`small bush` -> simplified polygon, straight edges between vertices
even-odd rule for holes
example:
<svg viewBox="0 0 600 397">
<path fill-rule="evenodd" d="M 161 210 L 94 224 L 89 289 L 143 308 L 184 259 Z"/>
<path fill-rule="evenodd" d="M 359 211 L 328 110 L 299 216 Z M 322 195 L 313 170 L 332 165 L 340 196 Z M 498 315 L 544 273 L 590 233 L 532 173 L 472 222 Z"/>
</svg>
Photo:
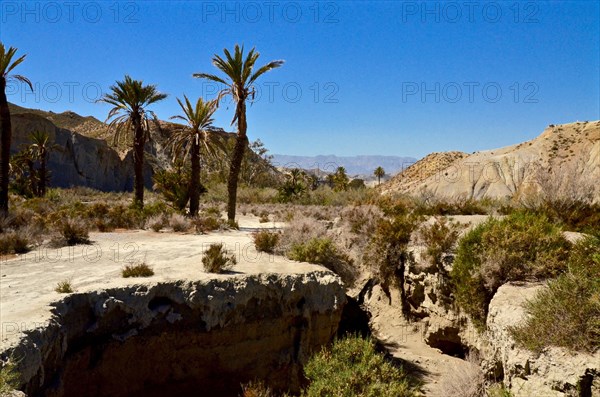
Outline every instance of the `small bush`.
<svg viewBox="0 0 600 397">
<path fill-rule="evenodd" d="M 271 390 L 261 381 L 250 382 L 242 385 L 242 397 L 276 397 L 276 394 Z"/>
<path fill-rule="evenodd" d="M 562 235 L 561 230 L 544 217 L 525 213 L 514 213 L 501 220 L 491 218 L 468 233 L 460 240 L 451 275 L 453 289 L 458 305 L 468 313 L 480 329 L 484 327 L 490 300 L 501 285 L 509 281 L 538 280 L 556 276 L 565 270 L 570 244 Z"/>
<path fill-rule="evenodd" d="M 153 269 L 145 263 L 140 263 L 136 264 L 127 265 L 123 268 L 121 273 L 123 278 L 138 277 L 150 277 L 154 275 Z"/>
<path fill-rule="evenodd" d="M 263 230 L 264 231 L 258 231 L 253 234 L 254 243 L 256 248 L 260 252 L 273 253 L 276 246 L 279 241 L 280 233 Z"/>
<path fill-rule="evenodd" d="M 202 261 L 205 271 L 213 273 L 222 273 L 234 266 L 237 262 L 235 256 L 228 251 L 222 243 L 212 243 L 205 252 Z"/>
<path fill-rule="evenodd" d="M 55 291 L 58 293 L 72 293 L 73 289 L 70 281 L 68 280 L 64 280 L 60 282 L 56 285 Z"/>
<path fill-rule="evenodd" d="M 205 234 L 210 231 L 219 230 L 223 226 L 223 222 L 219 216 L 211 215 L 200 215 L 192 220 L 192 224 L 193 224 L 197 233 Z"/>
<path fill-rule="evenodd" d="M 178 214 L 173 214 L 170 219 L 169 222 L 170 227 L 172 228 L 174 232 L 185 232 L 189 230 L 191 226 L 191 222 L 182 215 Z"/>
<path fill-rule="evenodd" d="M 226 223 L 228 228 L 236 230 L 239 230 L 239 225 L 237 221 L 233 220 L 228 220 Z"/>
<path fill-rule="evenodd" d="M 395 397 L 411 397 L 419 395 L 415 382 L 400 368 L 395 366 L 380 353 L 376 351 L 374 344 L 371 340 L 353 336 L 335 341 L 331 348 L 325 349 L 311 357 L 303 369 L 310 383 L 302 395 L 306 397 L 334 396 Z"/>
<path fill-rule="evenodd" d="M 356 277 L 356 271 L 350 258 L 338 250 L 330 238 L 313 238 L 305 242 L 293 244 L 287 255 L 289 259 L 321 265 L 327 268 L 340 276 L 345 283 L 351 284 Z"/>
<path fill-rule="evenodd" d="M 155 232 L 160 232 L 160 230 L 164 228 L 168 223 L 168 222 L 163 215 L 154 215 L 147 220 L 147 226 Z"/>
<path fill-rule="evenodd" d="M 458 365 L 452 366 L 441 378 L 439 382 L 436 386 L 437 390 L 433 395 L 437 397 L 488 397 L 485 391 L 486 383 L 485 376 L 476 357 L 468 355 L 465 361 Z"/>
<path fill-rule="evenodd" d="M 519 345 L 534 351 L 539 352 L 550 345 L 564 347 L 572 350 L 592 352 L 600 346 L 600 240 L 591 237 L 576 243 L 568 263 L 568 272 L 553 280 L 530 301 L 526 303 L 525 308 L 529 316 L 521 325 L 511 329 L 511 333 Z"/>
<path fill-rule="evenodd" d="M 24 231 L 21 228 L 20 230 L 7 232 L 0 234 L 0 254 L 10 254 L 14 253 L 19 254 L 29 252 L 30 248 L 29 243 L 29 239 Z"/>
<path fill-rule="evenodd" d="M 52 240 L 51 245 L 56 247 L 67 246 L 72 246 L 80 244 L 90 244 L 88 225 L 82 219 L 71 219 L 67 218 L 60 221 L 55 225 L 59 233 L 59 237 Z"/>
<path fill-rule="evenodd" d="M 439 271 L 444 272 L 444 267 L 443 258 L 444 254 L 452 253 L 454 247 L 458 239 L 461 227 L 458 223 L 449 222 L 446 218 L 438 217 L 433 223 L 424 225 L 419 229 L 418 234 L 419 240 L 426 246 L 425 256 L 433 266 L 437 267 Z"/>
<path fill-rule="evenodd" d="M 264 211 L 263 210 L 260 214 L 259 219 L 259 223 L 265 223 L 269 222 L 269 216 L 268 212 Z"/>
</svg>

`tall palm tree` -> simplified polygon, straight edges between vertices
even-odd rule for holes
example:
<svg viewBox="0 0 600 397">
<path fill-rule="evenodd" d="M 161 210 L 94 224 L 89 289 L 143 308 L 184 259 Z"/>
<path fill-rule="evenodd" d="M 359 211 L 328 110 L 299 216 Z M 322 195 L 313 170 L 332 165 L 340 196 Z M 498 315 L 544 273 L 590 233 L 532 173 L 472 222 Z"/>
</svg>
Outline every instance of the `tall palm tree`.
<svg viewBox="0 0 600 397">
<path fill-rule="evenodd" d="M 167 98 L 166 94 L 159 93 L 155 85 L 146 85 L 140 80 L 134 80 L 127 74 L 123 81 L 116 81 L 115 85 L 110 87 L 111 93 L 105 94 L 99 101 L 114 106 L 109 113 L 106 121 L 112 120 L 109 124 L 109 128 L 115 131 L 114 142 L 117 143 L 124 133 L 133 133 L 133 152 L 135 180 L 134 185 L 135 197 L 134 202 L 143 208 L 144 190 L 143 172 L 144 146 L 149 137 L 149 121 L 159 122 L 153 111 L 149 110 L 147 106 Z"/>
<path fill-rule="evenodd" d="M 10 151 L 12 136 L 12 128 L 6 92 L 7 81 L 12 78 L 28 85 L 33 92 L 33 88 L 31 83 L 26 77 L 19 75 L 10 75 L 10 72 L 17 66 L 24 61 L 26 54 L 13 61 L 13 58 L 17 52 L 16 48 L 11 47 L 7 50 L 2 42 L 0 42 L 0 215 L 8 216 L 8 197 L 9 175 L 9 165 Z"/>
<path fill-rule="evenodd" d="M 272 61 L 259 68 L 255 69 L 255 64 L 260 55 L 253 47 L 244 58 L 244 48 L 236 44 L 233 56 L 228 50 L 224 48 L 225 59 L 215 54 L 212 60 L 214 66 L 226 75 L 222 78 L 213 74 L 203 73 L 192 74 L 197 78 L 204 78 L 227 86 L 220 93 L 218 99 L 230 94 L 237 107 L 231 124 L 237 123 L 237 129 L 236 142 L 231 160 L 228 181 L 228 203 L 227 212 L 229 221 L 234 221 L 235 217 L 238 179 L 244 154 L 248 145 L 246 111 L 246 101 L 250 98 L 254 98 L 255 91 L 254 84 L 259 77 L 270 70 L 280 67 L 285 62 L 281 60 Z"/>
<path fill-rule="evenodd" d="M 200 186 L 200 150 L 203 145 L 209 153 L 217 143 L 217 138 L 215 134 L 208 130 L 213 121 L 212 117 L 217 108 L 217 101 L 211 101 L 205 102 L 200 96 L 194 107 L 185 94 L 184 96 L 185 104 L 178 97 L 177 100 L 184 114 L 171 117 L 171 119 L 179 119 L 185 121 L 189 127 L 176 130 L 169 138 L 169 142 L 173 147 L 174 156 L 183 156 L 184 161 L 189 155 L 191 158 L 191 175 L 188 193 L 190 202 L 190 216 L 196 216 L 199 208 Z"/>
<path fill-rule="evenodd" d="M 385 174 L 385 170 L 380 166 L 379 166 L 374 170 L 374 174 L 378 179 L 378 185 L 380 184 L 380 180 Z"/>
</svg>

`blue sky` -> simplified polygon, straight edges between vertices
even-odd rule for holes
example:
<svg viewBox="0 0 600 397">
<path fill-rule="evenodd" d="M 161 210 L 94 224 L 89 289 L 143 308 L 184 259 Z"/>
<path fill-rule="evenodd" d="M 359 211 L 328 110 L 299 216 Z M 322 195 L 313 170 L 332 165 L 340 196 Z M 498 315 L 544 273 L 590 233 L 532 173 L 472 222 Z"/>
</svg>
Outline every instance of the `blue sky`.
<svg viewBox="0 0 600 397">
<path fill-rule="evenodd" d="M 262 53 L 258 63 L 284 58 L 285 66 L 264 76 L 257 86 L 261 96 L 248 109 L 249 138 L 260 138 L 273 153 L 306 155 L 327 154 L 346 155 L 373 154 L 421 157 L 433 151 L 460 150 L 468 152 L 512 144 L 536 137 L 547 125 L 600 118 L 600 2 L 593 0 L 565 1 L 477 1 L 464 2 L 364 1 L 327 2 L 301 1 L 241 2 L 205 1 L 106 1 L 48 2 L 3 0 L 0 4 L 0 38 L 7 46 L 15 46 L 29 57 L 15 72 L 28 76 L 37 88 L 34 94 L 15 84 L 8 87 L 9 101 L 25 106 L 59 112 L 70 110 L 104 120 L 109 108 L 93 101 L 126 73 L 155 85 L 171 97 L 153 107 L 162 120 L 180 112 L 175 97 L 209 96 L 218 87 L 191 77 L 194 72 L 214 72 L 210 57 L 239 42 Z M 234 107 L 222 105 L 216 116 L 216 125 L 228 129 Z"/>
</svg>

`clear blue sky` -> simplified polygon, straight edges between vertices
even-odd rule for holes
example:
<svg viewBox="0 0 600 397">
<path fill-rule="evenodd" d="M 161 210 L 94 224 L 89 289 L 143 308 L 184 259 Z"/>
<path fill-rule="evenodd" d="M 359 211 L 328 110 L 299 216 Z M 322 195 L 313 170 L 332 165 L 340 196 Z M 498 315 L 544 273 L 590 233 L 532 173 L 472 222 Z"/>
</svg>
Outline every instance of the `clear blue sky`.
<svg viewBox="0 0 600 397">
<path fill-rule="evenodd" d="M 323 154 L 351 155 L 368 154 L 423 156 L 432 151 L 458 150 L 471 151 L 508 145 L 535 137 L 549 124 L 600 119 L 600 4 L 594 0 L 564 1 L 481 1 L 435 2 L 392 1 L 298 2 L 147 1 L 53 2 L 1 0 L 0 5 L 0 37 L 5 44 L 28 54 L 27 61 L 16 69 L 37 85 L 36 95 L 24 91 L 24 87 L 9 86 L 9 102 L 59 112 L 70 110 L 104 120 L 109 107 L 92 101 L 125 73 L 155 85 L 171 97 L 153 107 L 162 120 L 179 112 L 175 97 L 208 95 L 214 87 L 192 77 L 193 72 L 214 72 L 210 57 L 238 43 L 256 47 L 261 54 L 259 63 L 284 58 L 285 66 L 264 76 L 258 85 L 262 95 L 248 110 L 249 138 L 260 138 L 273 153 L 308 155 Z M 217 112 L 216 125 L 229 129 L 233 107 L 222 106 Z"/>
</svg>

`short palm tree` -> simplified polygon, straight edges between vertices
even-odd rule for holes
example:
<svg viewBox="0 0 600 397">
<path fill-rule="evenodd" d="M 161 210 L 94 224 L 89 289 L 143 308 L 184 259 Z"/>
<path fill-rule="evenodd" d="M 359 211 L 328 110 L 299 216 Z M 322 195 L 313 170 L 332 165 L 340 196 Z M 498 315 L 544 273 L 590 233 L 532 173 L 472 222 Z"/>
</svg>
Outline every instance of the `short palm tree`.
<svg viewBox="0 0 600 397">
<path fill-rule="evenodd" d="M 380 180 L 385 174 L 385 170 L 380 166 L 374 170 L 374 174 L 378 179 L 378 184 L 380 184 Z"/>
<path fill-rule="evenodd" d="M 19 75 L 12 75 L 10 74 L 14 68 L 24 61 L 26 54 L 12 61 L 18 49 L 11 47 L 6 51 L 4 44 L 0 42 L 0 215 L 8 216 L 8 197 L 10 158 L 10 151 L 12 136 L 12 129 L 11 120 L 6 93 L 7 80 L 14 79 L 26 84 L 33 90 L 32 84 L 26 77 Z"/>
<path fill-rule="evenodd" d="M 108 114 L 107 121 L 111 120 L 108 127 L 114 131 L 114 143 L 118 142 L 124 133 L 133 133 L 133 154 L 135 179 L 134 181 L 135 203 L 143 208 L 144 192 L 143 167 L 145 142 L 149 139 L 149 124 L 151 120 L 159 124 L 156 115 L 147 106 L 167 98 L 166 94 L 159 93 L 155 85 L 146 85 L 140 80 L 133 80 L 130 76 L 126 75 L 123 81 L 118 81 L 109 89 L 113 92 L 104 95 L 99 101 L 114 106 Z"/>
<path fill-rule="evenodd" d="M 185 94 L 183 103 L 178 97 L 177 100 L 184 114 L 171 117 L 173 119 L 179 119 L 184 121 L 188 124 L 188 128 L 182 128 L 175 131 L 169 138 L 169 142 L 173 147 L 173 152 L 175 157 L 182 156 L 184 160 L 189 156 L 191 159 L 191 175 L 188 193 L 190 202 L 190 216 L 196 216 L 199 208 L 200 186 L 200 152 L 202 145 L 209 153 L 218 143 L 218 139 L 215 134 L 208 129 L 211 125 L 213 121 L 212 117 L 216 109 L 217 101 L 211 101 L 205 102 L 200 96 L 194 107 Z"/>
<path fill-rule="evenodd" d="M 229 221 L 235 221 L 237 187 L 241 166 L 246 149 L 248 145 L 246 111 L 246 102 L 249 98 L 253 98 L 255 93 L 254 84 L 259 77 L 270 70 L 280 67 L 285 62 L 281 60 L 272 61 L 259 68 L 255 69 L 255 64 L 260 54 L 253 49 L 244 57 L 244 46 L 235 45 L 233 56 L 228 50 L 224 48 L 225 59 L 215 54 L 212 60 L 214 66 L 226 75 L 222 78 L 213 74 L 203 73 L 192 74 L 197 78 L 204 78 L 225 85 L 224 89 L 220 92 L 218 99 L 230 94 L 237 107 L 231 124 L 237 123 L 237 129 L 236 142 L 231 160 L 228 181 L 228 201 L 227 212 Z"/>
<path fill-rule="evenodd" d="M 48 133 L 40 131 L 35 131 L 29 135 L 31 140 L 30 149 L 35 159 L 39 162 L 40 167 L 37 173 L 38 186 L 34 194 L 40 197 L 44 197 L 47 189 L 47 184 L 49 180 L 50 174 L 47 168 L 48 156 L 51 151 L 61 149 L 59 145 L 49 144 L 50 137 Z"/>
</svg>

